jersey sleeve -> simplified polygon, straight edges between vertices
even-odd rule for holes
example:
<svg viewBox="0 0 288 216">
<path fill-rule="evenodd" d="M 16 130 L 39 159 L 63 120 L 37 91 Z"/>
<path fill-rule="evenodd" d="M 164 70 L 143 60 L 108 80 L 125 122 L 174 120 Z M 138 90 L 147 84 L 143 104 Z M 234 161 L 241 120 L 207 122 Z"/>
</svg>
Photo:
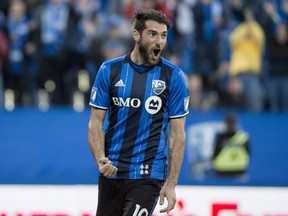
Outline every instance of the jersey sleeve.
<svg viewBox="0 0 288 216">
<path fill-rule="evenodd" d="M 189 93 L 187 81 L 184 74 L 182 70 L 178 70 L 180 71 L 175 71 L 172 76 L 171 82 L 169 86 L 169 94 L 168 101 L 169 117 L 172 118 L 177 118 L 185 116 L 189 113 Z"/>
<path fill-rule="evenodd" d="M 108 109 L 110 102 L 110 96 L 109 92 L 110 84 L 110 75 L 108 67 L 104 62 L 99 69 L 92 88 L 91 91 L 90 100 L 89 105 L 96 108 L 104 109 Z"/>
</svg>

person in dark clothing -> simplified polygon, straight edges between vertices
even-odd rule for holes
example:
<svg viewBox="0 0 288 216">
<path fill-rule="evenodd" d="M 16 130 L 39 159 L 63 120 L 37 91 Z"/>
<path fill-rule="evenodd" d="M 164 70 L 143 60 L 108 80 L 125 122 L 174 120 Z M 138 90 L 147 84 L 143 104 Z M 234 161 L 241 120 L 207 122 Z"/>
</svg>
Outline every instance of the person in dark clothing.
<svg viewBox="0 0 288 216">
<path fill-rule="evenodd" d="M 226 126 L 225 130 L 216 137 L 215 143 L 215 147 L 213 155 L 213 167 L 216 174 L 220 176 L 241 176 L 246 173 L 249 165 L 250 153 L 250 149 L 249 145 L 250 141 L 249 134 L 242 130 L 238 129 L 237 118 L 234 113 L 228 113 L 225 117 L 225 126 Z"/>
<path fill-rule="evenodd" d="M 72 83 L 67 81 L 68 69 L 71 63 L 69 60 L 70 56 L 71 38 L 69 35 L 73 34 L 72 30 L 75 26 L 72 17 L 74 12 L 71 7 L 71 4 L 63 0 L 47 0 L 36 9 L 34 15 L 35 19 L 33 35 L 33 40 L 37 47 L 38 75 L 38 84 L 40 89 L 46 89 L 50 94 L 50 101 L 52 104 L 63 105 L 68 104 L 70 96 L 67 90 Z"/>
<path fill-rule="evenodd" d="M 220 41 L 220 30 L 224 24 L 224 15 L 222 5 L 217 1 L 206 0 L 202 0 L 197 2 L 193 8 L 193 14 L 195 26 L 195 61 L 194 72 L 200 75 L 202 79 L 203 83 L 204 90 L 211 90 L 212 86 L 211 79 L 219 66 L 220 62 L 219 55 L 220 57 L 220 49 L 219 45 Z"/>
<path fill-rule="evenodd" d="M 268 40 L 269 59 L 268 72 L 268 100 L 269 106 L 272 111 L 288 111 L 288 84 L 287 86 L 288 78 L 288 60 L 287 62 L 288 56 L 288 29 L 287 24 L 281 23 L 277 25 L 275 34 L 270 38 Z"/>
</svg>

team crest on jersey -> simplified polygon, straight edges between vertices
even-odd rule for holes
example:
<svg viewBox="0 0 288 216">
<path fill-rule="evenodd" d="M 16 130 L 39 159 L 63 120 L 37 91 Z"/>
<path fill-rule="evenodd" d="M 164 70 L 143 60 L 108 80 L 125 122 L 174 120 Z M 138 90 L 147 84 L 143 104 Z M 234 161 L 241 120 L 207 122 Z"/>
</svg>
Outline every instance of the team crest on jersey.
<svg viewBox="0 0 288 216">
<path fill-rule="evenodd" d="M 152 88 L 153 92 L 157 95 L 159 95 L 165 90 L 166 86 L 165 82 L 161 80 L 153 80 L 152 83 Z"/>
</svg>

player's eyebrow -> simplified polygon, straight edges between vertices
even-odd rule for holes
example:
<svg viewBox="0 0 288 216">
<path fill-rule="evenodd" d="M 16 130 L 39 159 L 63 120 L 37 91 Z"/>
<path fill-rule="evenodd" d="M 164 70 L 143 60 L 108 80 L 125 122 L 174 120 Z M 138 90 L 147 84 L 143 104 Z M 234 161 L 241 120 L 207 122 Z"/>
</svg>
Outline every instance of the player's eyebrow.
<svg viewBox="0 0 288 216">
<path fill-rule="evenodd" d="M 166 30 L 162 32 L 157 31 L 152 29 L 150 29 L 149 28 L 148 33 L 161 34 L 167 34 L 167 31 Z"/>
</svg>

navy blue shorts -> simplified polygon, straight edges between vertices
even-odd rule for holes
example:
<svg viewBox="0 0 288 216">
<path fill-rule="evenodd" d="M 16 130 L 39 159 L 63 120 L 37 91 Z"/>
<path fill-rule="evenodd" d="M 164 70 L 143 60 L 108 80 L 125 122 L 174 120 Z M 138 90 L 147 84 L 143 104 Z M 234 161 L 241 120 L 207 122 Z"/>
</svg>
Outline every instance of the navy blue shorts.
<svg viewBox="0 0 288 216">
<path fill-rule="evenodd" d="M 100 176 L 98 184 L 98 203 L 96 216 L 148 216 L 152 215 L 154 209 L 157 203 L 159 196 L 160 191 L 163 184 L 163 180 L 151 179 L 130 180 L 126 179 L 110 179 Z"/>
</svg>

